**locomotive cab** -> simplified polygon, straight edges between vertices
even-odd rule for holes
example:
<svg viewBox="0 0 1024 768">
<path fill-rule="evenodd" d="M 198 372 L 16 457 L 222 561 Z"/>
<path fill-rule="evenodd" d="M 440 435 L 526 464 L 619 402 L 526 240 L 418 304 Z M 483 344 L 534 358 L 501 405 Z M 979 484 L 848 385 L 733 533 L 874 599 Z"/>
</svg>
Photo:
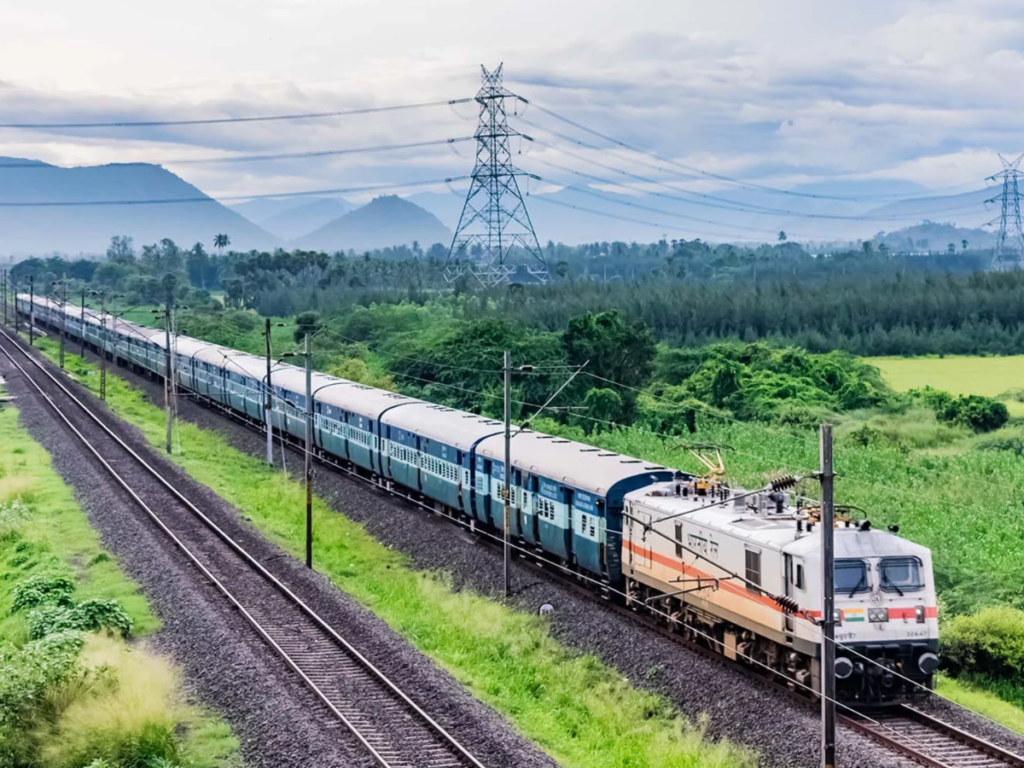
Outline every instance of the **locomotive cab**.
<svg viewBox="0 0 1024 768">
<path fill-rule="evenodd" d="M 939 662 L 937 609 L 930 551 L 888 532 L 871 529 L 862 523 L 842 523 L 835 529 L 835 559 L 836 659 L 837 694 L 842 700 L 876 703 L 905 699 L 920 691 L 915 683 L 930 689 Z M 820 536 L 811 533 L 785 548 L 790 558 L 804 562 L 814 576 L 805 579 L 807 588 L 795 596 L 803 609 L 821 606 Z"/>
</svg>

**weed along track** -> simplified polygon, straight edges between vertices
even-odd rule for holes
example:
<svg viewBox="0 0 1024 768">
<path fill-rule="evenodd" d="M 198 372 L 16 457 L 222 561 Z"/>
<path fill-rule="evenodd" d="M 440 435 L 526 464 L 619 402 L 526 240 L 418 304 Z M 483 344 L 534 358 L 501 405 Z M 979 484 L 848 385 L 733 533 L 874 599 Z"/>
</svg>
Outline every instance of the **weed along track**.
<svg viewBox="0 0 1024 768">
<path fill-rule="evenodd" d="M 313 692 L 376 763 L 387 768 L 481 768 L 485 765 L 314 611 L 128 445 L 93 411 L 9 335 L 0 331 L 0 350 L 117 483 L 204 575 L 281 659 Z"/>
</svg>

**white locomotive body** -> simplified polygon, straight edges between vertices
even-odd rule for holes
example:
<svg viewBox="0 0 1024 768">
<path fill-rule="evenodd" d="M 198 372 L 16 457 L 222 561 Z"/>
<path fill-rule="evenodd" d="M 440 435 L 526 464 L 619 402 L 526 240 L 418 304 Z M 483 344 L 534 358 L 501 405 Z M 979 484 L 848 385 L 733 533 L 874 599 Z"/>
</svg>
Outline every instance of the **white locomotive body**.
<svg viewBox="0 0 1024 768">
<path fill-rule="evenodd" d="M 734 660 L 762 664 L 787 675 L 797 685 L 819 690 L 821 649 L 820 610 L 822 599 L 821 530 L 815 510 L 790 505 L 788 495 L 779 491 L 745 495 L 704 480 L 680 477 L 679 481 L 656 483 L 626 495 L 622 561 L 627 593 L 632 604 L 645 603 L 672 617 L 671 622 Z M 837 694 L 844 701 L 886 702 L 914 694 L 913 680 L 928 688 L 937 667 L 938 622 L 930 551 L 890 532 L 872 529 L 866 521 L 840 521 L 835 528 L 836 655 Z"/>
</svg>

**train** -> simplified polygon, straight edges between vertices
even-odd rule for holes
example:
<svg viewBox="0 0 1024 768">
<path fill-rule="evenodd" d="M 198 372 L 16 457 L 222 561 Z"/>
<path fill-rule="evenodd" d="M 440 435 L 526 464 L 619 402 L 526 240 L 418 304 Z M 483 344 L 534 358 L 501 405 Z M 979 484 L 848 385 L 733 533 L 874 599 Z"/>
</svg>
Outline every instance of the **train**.
<svg viewBox="0 0 1024 768">
<path fill-rule="evenodd" d="M 656 617 L 669 628 L 738 662 L 784 677 L 792 688 L 819 691 L 821 683 L 822 535 L 819 509 L 778 483 L 753 492 L 731 487 L 714 471 L 699 476 L 531 429 L 521 429 L 513 439 L 509 533 L 516 545 L 569 570 L 604 596 Z M 383 485 L 405 493 L 474 528 L 504 534 L 504 427 L 500 421 L 322 373 L 312 372 L 312 451 Z M 865 520 L 840 517 L 835 528 L 835 679 L 839 702 L 878 705 L 903 702 L 931 688 L 939 664 L 937 606 L 931 551 Z M 257 426 L 271 420 L 272 430 L 304 445 L 307 414 L 305 370 L 283 362 L 274 363 L 268 379 L 268 359 L 181 335 L 171 342 L 171 374 L 176 386 Z M 114 362 L 163 379 L 168 361 L 165 332 L 70 304 L 18 294 L 17 313 L 28 322 L 68 334 Z"/>
</svg>

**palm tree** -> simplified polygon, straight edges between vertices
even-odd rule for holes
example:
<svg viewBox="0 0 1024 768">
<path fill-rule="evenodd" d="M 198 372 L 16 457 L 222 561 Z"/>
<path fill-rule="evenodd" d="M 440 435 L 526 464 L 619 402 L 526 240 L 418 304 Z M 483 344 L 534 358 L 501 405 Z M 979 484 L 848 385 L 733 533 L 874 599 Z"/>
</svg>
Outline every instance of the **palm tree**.
<svg viewBox="0 0 1024 768">
<path fill-rule="evenodd" d="M 966 251 L 968 247 L 969 243 L 967 239 L 962 239 L 961 242 L 962 250 Z"/>
<path fill-rule="evenodd" d="M 225 247 L 229 246 L 231 242 L 229 236 L 225 234 L 216 234 L 214 240 L 214 246 L 219 249 L 219 254 L 222 255 Z"/>
</svg>

